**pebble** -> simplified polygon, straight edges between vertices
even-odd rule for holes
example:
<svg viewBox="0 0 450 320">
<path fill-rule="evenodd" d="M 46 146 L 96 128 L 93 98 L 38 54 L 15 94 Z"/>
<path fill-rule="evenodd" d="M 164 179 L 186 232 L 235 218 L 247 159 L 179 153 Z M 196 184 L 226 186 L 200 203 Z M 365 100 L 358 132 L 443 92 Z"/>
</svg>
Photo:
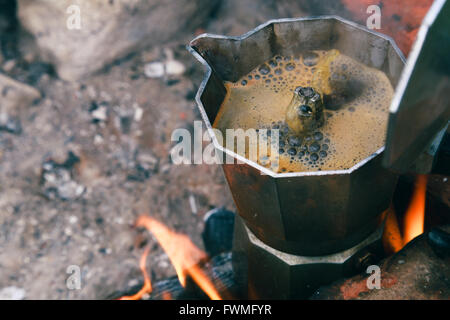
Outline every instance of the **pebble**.
<svg viewBox="0 0 450 320">
<path fill-rule="evenodd" d="M 141 121 L 143 114 L 143 109 L 138 106 L 136 108 L 135 106 L 134 120 L 137 122 Z"/>
<path fill-rule="evenodd" d="M 78 222 L 78 218 L 75 216 L 73 215 L 69 217 L 69 222 L 70 224 L 74 224 Z"/>
<path fill-rule="evenodd" d="M 16 65 L 16 64 L 15 60 L 11 60 L 13 59 L 5 61 L 2 67 L 4 71 L 8 73 L 12 71 Z"/>
<path fill-rule="evenodd" d="M 0 113 L 0 131 L 5 131 L 16 135 L 21 134 L 22 130 L 20 119 L 16 117 L 12 117 L 10 116 L 6 113 Z"/>
<path fill-rule="evenodd" d="M 149 78 L 160 78 L 164 76 L 164 64 L 161 62 L 152 62 L 147 64 L 146 64 L 144 68 L 144 74 Z"/>
<path fill-rule="evenodd" d="M 0 289 L 0 300 L 22 300 L 26 297 L 25 296 L 26 293 L 24 289 L 13 286 L 9 286 L 11 287 L 7 287 Z"/>
<path fill-rule="evenodd" d="M 165 62 L 165 70 L 167 74 L 167 75 L 171 75 L 176 76 L 181 75 L 185 72 L 186 68 L 185 67 L 180 61 L 174 60 L 170 60 Z M 164 70 L 163 68 L 163 72 L 164 74 Z"/>
<path fill-rule="evenodd" d="M 94 121 L 97 122 L 103 122 L 107 120 L 107 108 L 106 104 L 102 104 L 104 103 L 101 104 L 91 111 L 91 115 Z"/>
</svg>

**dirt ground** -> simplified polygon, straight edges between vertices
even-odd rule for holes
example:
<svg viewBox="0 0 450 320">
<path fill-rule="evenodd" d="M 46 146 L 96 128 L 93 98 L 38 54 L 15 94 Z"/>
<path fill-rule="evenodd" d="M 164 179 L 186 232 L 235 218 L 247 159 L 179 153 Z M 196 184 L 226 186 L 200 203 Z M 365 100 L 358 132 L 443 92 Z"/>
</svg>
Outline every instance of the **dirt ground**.
<svg viewBox="0 0 450 320">
<path fill-rule="evenodd" d="M 171 133 L 176 128 L 192 129 L 194 120 L 200 119 L 194 100 L 194 95 L 203 75 L 203 69 L 186 50 L 184 45 L 196 35 L 186 33 L 181 41 L 143 50 L 117 62 L 96 75 L 75 83 L 65 82 L 59 79 L 49 66 L 36 61 L 28 61 L 25 52 L 13 49 L 3 53 L 4 62 L 9 54 L 14 65 L 1 68 L 3 74 L 32 85 L 40 91 L 43 97 L 32 106 L 21 109 L 19 117 L 22 131 L 13 133 L 0 129 L 0 294 L 28 299 L 102 299 L 116 291 L 124 291 L 142 281 L 138 261 L 146 243 L 150 244 L 151 249 L 148 261 L 153 281 L 176 274 L 167 257 L 149 233 L 133 229 L 133 223 L 140 214 L 147 213 L 178 231 L 188 234 L 198 246 L 202 247 L 203 215 L 212 208 L 222 206 L 235 210 L 232 200 L 220 167 L 216 165 L 172 165 L 169 155 L 172 146 Z M 270 5 L 257 7 L 250 1 L 234 1 L 241 9 L 236 11 L 230 3 L 223 5 L 198 33 L 205 32 L 232 35 L 241 34 L 272 18 L 287 16 L 287 11 Z M 148 62 L 160 59 L 168 47 L 187 70 L 178 77 L 151 79 L 145 76 L 144 67 Z M 71 290 L 66 287 L 67 269 L 71 265 L 80 266 L 82 278 L 81 290 Z M 15 33 L 4 34 L 4 50 L 22 32 L 16 29 Z M 21 36 L 22 47 L 32 46 L 33 39 Z M 61 181 L 67 184 L 65 189 L 58 190 Z M 295 11 L 288 14 L 299 17 L 301 12 Z"/>
</svg>

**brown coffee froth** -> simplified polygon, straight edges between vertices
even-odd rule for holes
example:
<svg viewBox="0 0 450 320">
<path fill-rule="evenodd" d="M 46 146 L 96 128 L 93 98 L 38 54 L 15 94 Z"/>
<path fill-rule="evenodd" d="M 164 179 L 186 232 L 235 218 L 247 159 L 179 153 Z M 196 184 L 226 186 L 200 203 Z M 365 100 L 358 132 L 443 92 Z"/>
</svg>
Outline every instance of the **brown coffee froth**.
<svg viewBox="0 0 450 320">
<path fill-rule="evenodd" d="M 221 106 L 213 126 L 226 134 L 226 129 L 280 129 L 279 148 L 267 156 L 258 154 L 256 162 L 276 172 L 299 172 L 325 170 L 339 170 L 348 169 L 375 152 L 384 145 L 389 106 L 393 95 L 393 89 L 387 76 L 381 71 L 364 65 L 336 50 L 306 52 L 299 56 L 275 56 L 250 72 L 235 83 L 225 82 L 227 94 Z M 286 109 L 292 99 L 294 90 L 298 87 L 311 87 L 322 95 L 325 111 L 325 121 L 321 127 L 307 134 L 297 135 L 289 128 L 285 121 Z M 255 140 L 248 145 L 257 144 Z M 276 161 L 279 166 L 273 166 Z"/>
</svg>

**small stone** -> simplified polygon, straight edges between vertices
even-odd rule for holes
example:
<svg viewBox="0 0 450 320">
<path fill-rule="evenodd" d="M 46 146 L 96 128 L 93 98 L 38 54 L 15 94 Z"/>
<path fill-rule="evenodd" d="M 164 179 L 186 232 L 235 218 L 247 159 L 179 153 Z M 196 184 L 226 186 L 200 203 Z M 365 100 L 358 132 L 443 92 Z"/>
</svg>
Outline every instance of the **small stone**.
<svg viewBox="0 0 450 320">
<path fill-rule="evenodd" d="M 13 286 L 9 286 L 11 287 L 7 287 L 0 289 L 0 300 L 23 300 L 25 297 L 25 293 L 26 293 L 24 289 Z"/>
<path fill-rule="evenodd" d="M 6 61 L 3 65 L 2 67 L 4 71 L 8 73 L 12 71 L 16 65 L 16 61 L 11 59 L 11 60 Z"/>
<path fill-rule="evenodd" d="M 95 145 L 99 145 L 102 144 L 104 140 L 102 136 L 97 134 L 98 135 L 95 135 L 94 139 L 94 143 Z"/>
<path fill-rule="evenodd" d="M 0 131 L 5 131 L 14 134 L 18 135 L 21 134 L 22 130 L 20 119 L 16 117 L 12 117 L 5 113 L 0 113 Z"/>
<path fill-rule="evenodd" d="M 143 109 L 136 105 L 135 110 L 134 116 L 134 120 L 137 122 L 141 121 L 143 114 Z"/>
<path fill-rule="evenodd" d="M 164 76 L 164 64 L 161 62 L 152 62 L 147 64 L 146 64 L 144 68 L 144 74 L 149 78 L 160 78 Z"/>
<path fill-rule="evenodd" d="M 143 152 L 139 152 L 136 158 L 137 161 L 143 169 L 150 171 L 154 171 L 156 168 L 158 163 L 158 159 L 156 157 L 149 153 Z"/>
<path fill-rule="evenodd" d="M 165 70 L 168 76 L 169 75 L 178 76 L 183 74 L 184 73 L 186 69 L 184 65 L 179 61 L 175 60 L 170 60 L 165 62 Z M 163 72 L 164 74 L 164 69 Z M 146 74 L 148 77 L 147 73 Z"/>
<path fill-rule="evenodd" d="M 104 105 L 102 105 L 100 106 L 91 112 L 92 117 L 95 123 L 96 122 L 103 122 L 107 120 L 107 107 Z"/>
<path fill-rule="evenodd" d="M 69 223 L 72 224 L 73 224 L 77 223 L 78 219 L 76 216 L 73 215 L 69 217 Z"/>
</svg>

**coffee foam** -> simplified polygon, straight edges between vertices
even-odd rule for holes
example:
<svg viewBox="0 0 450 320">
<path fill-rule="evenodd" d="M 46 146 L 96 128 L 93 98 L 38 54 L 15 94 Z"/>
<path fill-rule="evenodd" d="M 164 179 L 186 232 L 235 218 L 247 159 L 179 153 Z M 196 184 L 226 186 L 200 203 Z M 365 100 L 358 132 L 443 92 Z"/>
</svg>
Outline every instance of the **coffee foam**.
<svg viewBox="0 0 450 320">
<path fill-rule="evenodd" d="M 276 172 L 294 172 L 348 169 L 372 154 L 384 145 L 389 106 L 393 95 L 393 89 L 389 80 L 383 72 L 366 66 L 345 55 L 341 54 L 336 50 L 328 51 L 311 51 L 297 57 L 276 56 L 262 64 L 234 83 L 226 82 L 227 94 L 222 104 L 213 126 L 225 133 L 226 129 L 248 128 L 263 129 L 280 128 L 280 149 L 278 154 L 269 155 L 269 160 L 263 157 L 257 162 L 270 168 L 276 157 L 279 161 L 279 168 L 271 168 Z M 297 86 L 311 86 L 324 95 L 325 115 L 325 124 L 317 130 L 301 137 L 297 137 L 290 131 L 285 122 L 285 111 Z M 250 140 L 251 144 L 257 143 Z"/>
</svg>

